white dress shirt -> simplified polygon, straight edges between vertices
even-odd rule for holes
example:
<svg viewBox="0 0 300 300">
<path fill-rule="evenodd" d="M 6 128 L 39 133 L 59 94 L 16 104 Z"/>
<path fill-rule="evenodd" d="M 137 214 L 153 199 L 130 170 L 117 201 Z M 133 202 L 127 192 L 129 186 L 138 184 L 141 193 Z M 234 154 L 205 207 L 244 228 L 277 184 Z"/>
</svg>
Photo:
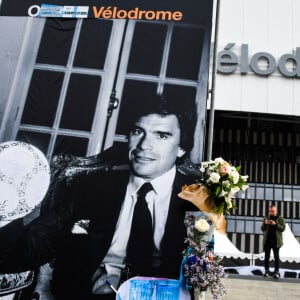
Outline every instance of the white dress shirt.
<svg viewBox="0 0 300 300">
<path fill-rule="evenodd" d="M 129 238 L 134 209 L 137 199 L 137 192 L 146 181 L 143 178 L 132 175 L 130 175 L 129 181 L 126 192 L 124 201 L 120 213 L 111 245 L 103 261 L 107 272 L 110 275 L 120 275 L 122 269 L 125 267 L 124 262 L 126 255 L 126 249 Z M 160 250 L 160 243 L 164 234 L 168 213 L 172 190 L 174 180 L 176 173 L 176 169 L 174 165 L 169 171 L 158 177 L 150 181 L 154 189 L 146 195 L 146 202 L 151 213 L 153 222 L 154 240 L 155 249 Z"/>
</svg>

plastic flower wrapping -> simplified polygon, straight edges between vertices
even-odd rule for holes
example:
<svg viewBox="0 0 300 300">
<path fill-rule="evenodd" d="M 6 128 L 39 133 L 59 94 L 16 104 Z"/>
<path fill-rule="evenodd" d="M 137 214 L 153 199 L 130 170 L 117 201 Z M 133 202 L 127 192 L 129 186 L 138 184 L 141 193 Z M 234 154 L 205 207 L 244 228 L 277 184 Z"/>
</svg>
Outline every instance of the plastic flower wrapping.
<svg viewBox="0 0 300 300">
<path fill-rule="evenodd" d="M 213 248 L 213 236 L 214 226 L 210 220 L 207 221 L 204 215 L 199 212 L 188 212 L 185 219 L 185 224 L 187 228 L 187 237 L 185 241 L 187 243 L 187 247 L 183 253 L 182 271 L 186 288 L 190 289 L 192 288 L 196 291 L 209 291 L 213 294 L 213 299 L 217 299 L 226 293 L 225 287 L 222 282 L 222 278 L 228 277 L 220 263 L 222 258 L 214 255 Z"/>
<path fill-rule="evenodd" d="M 248 175 L 241 175 L 240 172 L 241 167 L 239 166 L 235 167 L 220 157 L 210 161 L 205 161 L 201 163 L 200 170 L 202 176 L 197 180 L 195 184 L 183 186 L 180 194 L 179 192 L 179 197 L 192 202 L 196 206 L 203 212 L 210 214 L 210 217 L 217 229 L 225 232 L 225 226 L 226 228 L 225 219 L 221 216 L 224 214 L 229 214 L 231 209 L 235 209 L 236 207 L 232 200 L 239 191 L 245 191 L 248 187 Z"/>
</svg>

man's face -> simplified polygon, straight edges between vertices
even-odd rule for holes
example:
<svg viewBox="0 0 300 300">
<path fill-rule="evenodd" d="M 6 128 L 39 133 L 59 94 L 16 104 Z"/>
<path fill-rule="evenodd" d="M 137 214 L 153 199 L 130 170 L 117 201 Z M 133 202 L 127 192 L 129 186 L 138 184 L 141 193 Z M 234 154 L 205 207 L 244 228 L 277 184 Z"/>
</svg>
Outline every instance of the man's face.
<svg viewBox="0 0 300 300">
<path fill-rule="evenodd" d="M 162 175 L 173 167 L 177 158 L 184 155 L 185 151 L 181 149 L 179 145 L 180 141 L 180 130 L 177 117 L 173 115 L 162 116 L 157 114 L 151 114 L 142 117 L 136 121 L 132 130 L 129 136 L 129 158 L 132 170 L 135 175 L 150 180 Z"/>
<path fill-rule="evenodd" d="M 277 216 L 277 208 L 275 207 L 270 207 L 269 210 L 269 215 L 272 216 Z"/>
</svg>

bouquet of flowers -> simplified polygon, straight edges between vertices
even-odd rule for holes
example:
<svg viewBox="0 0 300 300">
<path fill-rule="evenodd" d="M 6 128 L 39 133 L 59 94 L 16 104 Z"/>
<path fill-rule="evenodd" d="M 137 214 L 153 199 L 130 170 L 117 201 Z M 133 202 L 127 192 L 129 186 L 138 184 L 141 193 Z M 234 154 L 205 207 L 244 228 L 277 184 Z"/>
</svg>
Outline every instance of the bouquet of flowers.
<svg viewBox="0 0 300 300">
<path fill-rule="evenodd" d="M 237 167 L 233 166 L 220 157 L 212 161 L 202 162 L 200 170 L 202 173 L 202 177 L 199 181 L 199 183 L 207 187 L 210 195 L 214 198 L 215 203 L 217 212 L 227 214 L 230 208 L 236 208 L 234 204 L 232 203 L 232 199 L 240 190 L 245 191 L 248 187 L 247 180 L 249 175 L 240 175 L 239 170 L 240 172 L 241 167 L 239 166 Z"/>
<path fill-rule="evenodd" d="M 185 219 L 185 224 L 187 227 L 187 237 L 185 241 L 188 245 L 183 254 L 184 255 L 183 264 L 183 275 L 186 280 L 186 284 L 187 288 L 193 288 L 195 294 L 195 298 L 202 293 L 208 290 L 212 293 L 214 299 L 218 299 L 222 295 L 226 294 L 225 288 L 222 282 L 222 278 L 228 277 L 227 276 L 222 265 L 220 265 L 221 258 L 213 255 L 213 244 L 211 243 L 211 239 L 214 228 L 203 218 L 197 218 L 196 214 L 188 214 Z"/>
<path fill-rule="evenodd" d="M 205 161 L 201 163 L 200 171 L 202 174 L 201 178 L 194 184 L 188 186 L 186 185 L 182 187 L 182 191 L 179 196 L 194 203 L 199 209 L 205 212 L 211 212 L 219 214 L 229 214 L 231 208 L 236 208 L 231 199 L 241 190 L 245 191 L 248 187 L 247 180 L 249 175 L 240 175 L 241 166 L 235 167 L 220 157 L 210 161 Z"/>
</svg>

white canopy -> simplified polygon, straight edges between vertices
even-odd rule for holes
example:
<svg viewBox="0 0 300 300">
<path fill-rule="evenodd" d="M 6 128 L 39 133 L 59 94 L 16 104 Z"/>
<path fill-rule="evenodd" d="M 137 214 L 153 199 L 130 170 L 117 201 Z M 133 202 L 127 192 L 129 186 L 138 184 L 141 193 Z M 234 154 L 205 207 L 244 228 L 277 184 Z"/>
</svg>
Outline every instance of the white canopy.
<svg viewBox="0 0 300 300">
<path fill-rule="evenodd" d="M 214 253 L 220 256 L 226 257 L 229 258 L 240 258 L 244 259 L 245 258 L 252 259 L 253 255 L 250 253 L 245 253 L 237 249 L 229 239 L 226 234 L 222 234 L 216 231 L 215 230 L 214 237 Z"/>
<path fill-rule="evenodd" d="M 222 234 L 216 231 L 215 230 L 214 237 L 215 242 L 214 245 L 214 252 L 220 256 L 236 258 L 260 259 L 263 260 L 264 258 L 264 252 L 257 254 L 245 253 L 237 249 L 225 234 Z M 288 224 L 286 224 L 286 228 L 283 234 L 283 245 L 280 249 L 280 257 L 281 261 L 286 262 L 286 261 L 300 263 L 300 245 L 293 234 Z M 271 258 L 273 258 L 273 254 L 271 250 Z"/>
<path fill-rule="evenodd" d="M 297 241 L 288 224 L 286 224 L 286 227 L 284 232 L 283 233 L 283 245 L 280 249 L 279 254 L 280 256 L 280 260 L 284 262 L 288 261 L 289 262 L 293 262 L 300 263 L 300 245 L 298 241 Z M 264 259 L 264 253 L 261 253 L 254 256 L 262 260 Z M 271 250 L 271 258 L 273 258 L 273 254 Z"/>
</svg>

